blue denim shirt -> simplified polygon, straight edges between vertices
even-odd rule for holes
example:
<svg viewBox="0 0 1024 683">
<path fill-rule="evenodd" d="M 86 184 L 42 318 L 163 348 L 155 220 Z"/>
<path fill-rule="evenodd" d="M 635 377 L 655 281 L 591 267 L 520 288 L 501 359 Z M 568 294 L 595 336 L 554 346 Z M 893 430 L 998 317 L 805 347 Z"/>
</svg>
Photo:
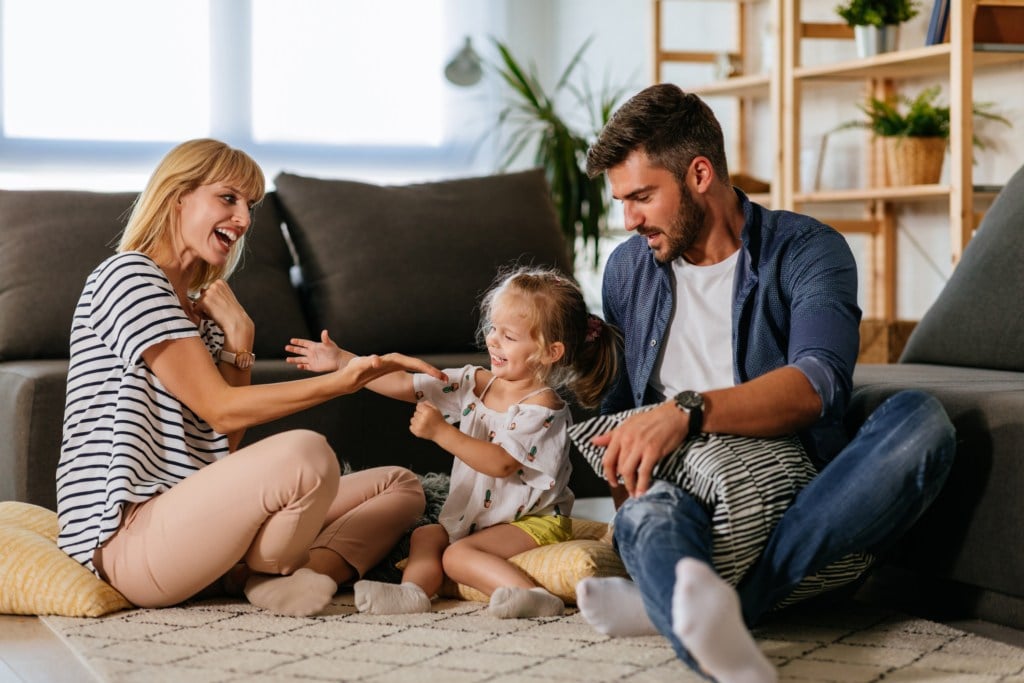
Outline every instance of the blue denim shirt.
<svg viewBox="0 0 1024 683">
<path fill-rule="evenodd" d="M 843 235 L 808 216 L 784 211 L 772 211 L 751 202 L 741 191 L 736 190 L 745 218 L 735 279 L 732 315 L 733 366 L 735 383 L 740 384 L 787 365 L 802 371 L 822 400 L 822 413 L 816 422 L 799 434 L 810 455 L 820 465 L 832 458 L 848 442 L 841 424 L 852 388 L 852 374 L 859 347 L 859 325 L 861 312 L 857 304 L 857 274 L 855 260 Z M 605 319 L 622 329 L 625 340 L 625 361 L 619 379 L 602 404 L 603 414 L 665 400 L 648 384 L 665 337 L 673 306 L 671 264 L 658 265 L 643 237 L 636 235 L 617 247 L 609 258 L 604 274 L 602 294 Z"/>
</svg>

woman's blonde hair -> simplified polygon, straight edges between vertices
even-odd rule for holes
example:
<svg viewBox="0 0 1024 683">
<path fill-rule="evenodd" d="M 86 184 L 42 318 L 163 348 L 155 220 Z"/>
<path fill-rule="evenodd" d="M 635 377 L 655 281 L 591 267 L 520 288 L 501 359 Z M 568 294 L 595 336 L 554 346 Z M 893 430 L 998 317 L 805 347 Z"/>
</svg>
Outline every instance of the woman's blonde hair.
<svg viewBox="0 0 1024 683">
<path fill-rule="evenodd" d="M 581 289 L 573 279 L 553 269 L 528 267 L 518 267 L 500 274 L 495 283 L 484 296 L 481 303 L 481 319 L 477 337 L 486 348 L 486 335 L 491 326 L 492 313 L 497 301 L 505 294 L 520 295 L 528 304 L 531 336 L 537 346 L 538 379 L 557 390 L 568 388 L 581 406 L 595 408 L 616 376 L 618 369 L 618 351 L 622 340 L 619 330 L 588 311 Z M 561 342 L 566 349 L 560 360 L 549 366 L 539 362 L 545 350 L 552 342 Z"/>
<path fill-rule="evenodd" d="M 260 202 L 265 194 L 265 180 L 262 170 L 249 155 L 215 139 L 195 139 L 179 144 L 162 159 L 150 178 L 145 189 L 135 201 L 132 211 L 117 248 L 117 252 L 136 251 L 152 255 L 170 239 L 178 215 L 175 208 L 180 199 L 200 186 L 220 182 L 228 182 L 251 201 Z M 224 265 L 214 266 L 204 262 L 199 264 L 189 286 L 190 292 L 197 292 L 217 280 L 228 277 L 237 265 L 244 248 L 244 235 L 235 242 Z"/>
</svg>

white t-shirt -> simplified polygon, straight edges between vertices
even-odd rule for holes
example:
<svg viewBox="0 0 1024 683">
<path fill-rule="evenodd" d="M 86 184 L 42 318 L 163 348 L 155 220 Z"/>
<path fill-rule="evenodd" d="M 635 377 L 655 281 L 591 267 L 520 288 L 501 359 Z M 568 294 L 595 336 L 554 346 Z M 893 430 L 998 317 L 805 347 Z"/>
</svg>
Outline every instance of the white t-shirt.
<svg viewBox="0 0 1024 683">
<path fill-rule="evenodd" d="M 144 501 L 168 489 L 202 467 L 229 454 L 227 436 L 218 433 L 167 390 L 142 359 L 142 351 L 165 340 L 200 336 L 214 357 L 224 343 L 224 334 L 214 322 L 205 320 L 199 328 L 187 318 L 169 281 L 156 263 L 142 253 L 126 252 L 109 257 L 89 275 L 73 317 L 62 449 L 57 471 L 57 503 L 60 528 L 58 546 L 94 573 L 93 552 L 118 530 L 125 504 Z"/>
<path fill-rule="evenodd" d="M 424 374 L 414 374 L 414 386 L 418 399 L 429 401 L 438 408 L 450 424 L 458 423 L 461 432 L 474 438 L 498 444 L 522 465 L 517 472 L 500 479 L 476 471 L 459 459 L 454 457 L 449 493 L 438 518 L 453 541 L 495 524 L 511 522 L 525 516 L 570 515 L 575 496 L 568 487 L 571 470 L 567 430 L 572 418 L 568 406 L 555 409 L 535 404 L 514 404 L 504 412 L 497 412 L 484 405 L 476 390 L 477 366 L 468 365 L 461 368 L 444 370 L 450 382 L 446 384 Z"/>
<path fill-rule="evenodd" d="M 665 341 L 661 348 L 650 382 L 653 388 L 668 398 L 684 390 L 704 391 L 734 386 L 732 329 L 733 288 L 739 250 L 719 263 L 706 266 L 696 266 L 679 257 L 672 262 L 674 281 L 673 309 Z"/>
</svg>

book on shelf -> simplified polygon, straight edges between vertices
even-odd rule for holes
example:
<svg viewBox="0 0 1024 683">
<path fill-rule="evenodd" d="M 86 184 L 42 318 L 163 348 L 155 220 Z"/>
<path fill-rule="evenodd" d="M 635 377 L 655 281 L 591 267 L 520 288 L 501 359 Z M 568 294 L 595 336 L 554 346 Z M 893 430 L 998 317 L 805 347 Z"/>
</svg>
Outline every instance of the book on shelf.
<svg viewBox="0 0 1024 683">
<path fill-rule="evenodd" d="M 1024 51 L 1024 6 L 990 5 L 981 4 L 976 7 L 974 23 L 974 51 Z M 951 0 L 935 0 L 925 39 L 925 45 L 934 45 L 949 41 L 951 28 L 949 18 Z"/>
<path fill-rule="evenodd" d="M 947 30 L 948 16 L 950 8 L 950 0 L 935 0 L 926 35 L 925 45 L 934 45 L 947 41 Z"/>
</svg>

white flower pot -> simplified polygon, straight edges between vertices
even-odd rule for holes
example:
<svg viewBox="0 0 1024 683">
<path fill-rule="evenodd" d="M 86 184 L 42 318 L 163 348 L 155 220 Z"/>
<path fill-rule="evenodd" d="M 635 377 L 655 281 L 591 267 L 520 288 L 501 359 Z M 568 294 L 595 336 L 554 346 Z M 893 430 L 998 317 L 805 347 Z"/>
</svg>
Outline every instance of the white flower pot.
<svg viewBox="0 0 1024 683">
<path fill-rule="evenodd" d="M 869 25 L 854 26 L 855 39 L 858 57 L 868 57 L 896 50 L 899 25 L 887 25 L 880 27 Z"/>
</svg>

